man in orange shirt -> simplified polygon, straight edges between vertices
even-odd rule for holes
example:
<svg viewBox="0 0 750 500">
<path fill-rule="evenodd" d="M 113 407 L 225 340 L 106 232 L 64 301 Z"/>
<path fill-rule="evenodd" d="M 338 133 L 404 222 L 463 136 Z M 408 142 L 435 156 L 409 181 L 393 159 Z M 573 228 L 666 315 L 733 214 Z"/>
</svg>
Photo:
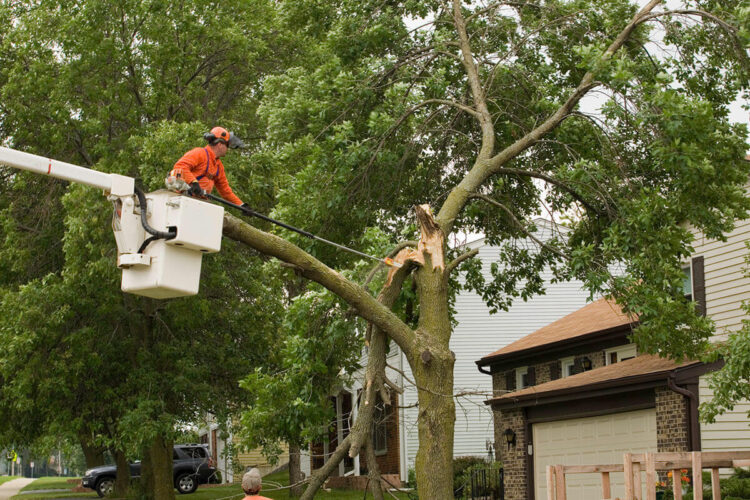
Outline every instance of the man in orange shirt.
<svg viewBox="0 0 750 500">
<path fill-rule="evenodd" d="M 175 164 L 169 176 L 182 180 L 191 187 L 186 191 L 193 196 L 201 196 L 212 191 L 214 185 L 224 199 L 241 206 L 245 205 L 233 192 L 226 177 L 223 164 L 220 159 L 227 154 L 229 148 L 235 149 L 245 146 L 240 139 L 222 127 L 215 127 L 208 133 L 204 134 L 204 138 L 208 143 L 206 147 L 192 149 L 183 155 Z"/>
<path fill-rule="evenodd" d="M 243 475 L 241 486 L 246 495 L 242 500 L 273 500 L 259 494 L 262 488 L 262 479 L 258 468 L 254 468 Z"/>
</svg>

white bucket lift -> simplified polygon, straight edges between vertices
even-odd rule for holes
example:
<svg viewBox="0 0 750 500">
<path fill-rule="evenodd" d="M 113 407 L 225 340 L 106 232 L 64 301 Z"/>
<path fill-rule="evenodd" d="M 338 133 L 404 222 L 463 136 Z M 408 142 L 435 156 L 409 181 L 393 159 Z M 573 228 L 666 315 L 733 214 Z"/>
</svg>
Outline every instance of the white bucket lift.
<svg viewBox="0 0 750 500">
<path fill-rule="evenodd" d="M 0 146 L 0 164 L 91 186 L 102 189 L 114 205 L 113 228 L 118 249 L 117 266 L 123 270 L 121 289 L 126 292 L 160 299 L 194 295 L 198 293 L 202 257 L 203 253 L 212 253 L 220 251 L 224 208 L 162 189 L 145 195 L 146 207 L 142 207 L 135 193 L 134 179 L 116 174 L 109 174 L 6 148 Z M 157 238 L 144 245 L 149 235 L 143 224 L 141 212 L 146 209 L 146 221 L 150 229 L 175 235 L 170 239 Z"/>
</svg>

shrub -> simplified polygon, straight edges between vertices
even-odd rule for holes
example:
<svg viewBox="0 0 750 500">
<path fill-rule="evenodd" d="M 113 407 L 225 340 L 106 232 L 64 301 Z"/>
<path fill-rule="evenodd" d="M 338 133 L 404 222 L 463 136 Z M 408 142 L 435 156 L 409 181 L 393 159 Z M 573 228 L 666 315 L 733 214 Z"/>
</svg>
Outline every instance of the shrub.
<svg viewBox="0 0 750 500">
<path fill-rule="evenodd" d="M 502 484 L 500 477 L 500 471 L 503 465 L 499 462 L 485 462 L 473 465 L 464 470 L 462 478 L 463 490 L 457 498 L 471 498 L 473 494 L 482 497 L 500 498 L 501 494 Z M 482 491 L 472 491 L 472 475 L 483 475 L 484 480 L 479 482 L 476 486 Z"/>
<path fill-rule="evenodd" d="M 454 457 L 453 464 L 453 484 L 454 496 L 458 498 L 462 498 L 462 492 L 466 482 L 464 476 L 465 471 L 473 466 L 482 465 L 488 465 L 484 458 L 473 456 Z"/>
</svg>

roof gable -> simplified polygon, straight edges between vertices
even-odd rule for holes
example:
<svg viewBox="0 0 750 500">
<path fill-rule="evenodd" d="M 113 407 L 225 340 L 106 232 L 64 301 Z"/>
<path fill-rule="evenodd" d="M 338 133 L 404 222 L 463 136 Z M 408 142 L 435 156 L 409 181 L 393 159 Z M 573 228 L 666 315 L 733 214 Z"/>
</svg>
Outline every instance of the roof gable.
<svg viewBox="0 0 750 500">
<path fill-rule="evenodd" d="M 612 301 L 602 298 L 587 305 L 492 353 L 482 358 L 477 364 L 485 365 L 502 359 L 512 354 L 516 355 L 525 351 L 538 348 L 542 346 L 570 340 L 596 333 L 624 327 L 632 328 L 637 321 L 624 314 L 619 306 Z"/>
</svg>

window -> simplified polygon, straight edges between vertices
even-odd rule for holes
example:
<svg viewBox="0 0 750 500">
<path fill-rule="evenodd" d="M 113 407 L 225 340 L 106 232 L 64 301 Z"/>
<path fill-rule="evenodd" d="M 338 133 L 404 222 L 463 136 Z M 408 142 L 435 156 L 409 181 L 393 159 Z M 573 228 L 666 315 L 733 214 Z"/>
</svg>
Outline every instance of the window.
<svg viewBox="0 0 750 500">
<path fill-rule="evenodd" d="M 688 300 L 693 300 L 693 288 L 692 269 L 690 265 L 686 265 L 686 266 L 682 268 L 683 276 L 683 280 L 682 289 L 684 294 Z"/>
<path fill-rule="evenodd" d="M 568 377 L 574 374 L 574 357 L 570 357 L 564 358 L 560 360 L 561 366 L 561 377 L 563 378 Z"/>
<path fill-rule="evenodd" d="M 609 365 L 624 361 L 633 358 L 637 356 L 637 350 L 635 344 L 628 344 L 623 346 L 619 346 L 615 348 L 605 350 L 605 356 L 606 364 Z"/>
<path fill-rule="evenodd" d="M 379 396 L 374 410 L 373 417 L 373 428 L 372 441 L 375 454 L 380 455 L 387 453 L 387 428 L 388 416 L 387 407 Z"/>
<path fill-rule="evenodd" d="M 525 388 L 529 386 L 529 382 L 528 367 L 522 367 L 516 369 L 516 389 L 519 390 Z"/>
</svg>

